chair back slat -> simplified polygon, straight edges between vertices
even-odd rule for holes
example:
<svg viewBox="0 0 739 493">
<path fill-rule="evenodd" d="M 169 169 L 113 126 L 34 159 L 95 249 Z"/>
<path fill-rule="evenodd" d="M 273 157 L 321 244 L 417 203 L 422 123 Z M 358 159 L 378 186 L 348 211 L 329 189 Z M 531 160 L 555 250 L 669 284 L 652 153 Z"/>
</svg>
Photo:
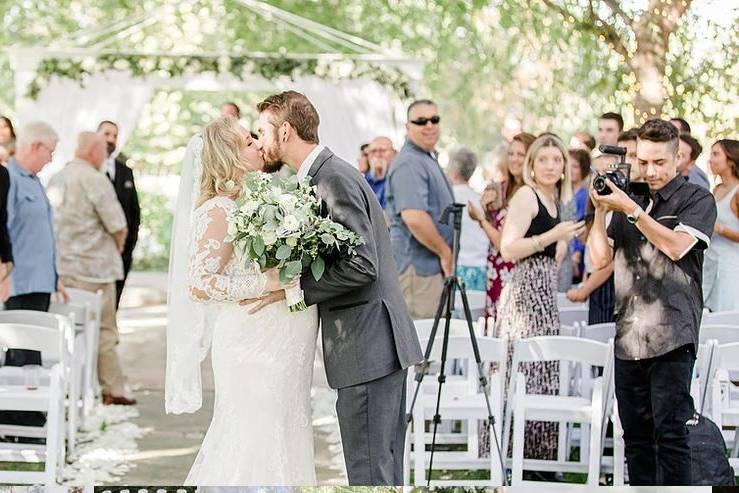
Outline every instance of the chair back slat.
<svg viewBox="0 0 739 493">
<path fill-rule="evenodd" d="M 699 338 L 701 343 L 707 342 L 709 340 L 715 340 L 720 344 L 729 344 L 739 342 L 739 325 L 735 325 L 706 323 L 704 322 L 701 326 L 699 333 Z"/>
<path fill-rule="evenodd" d="M 517 340 L 515 344 L 513 361 L 518 363 L 544 361 L 567 361 L 587 364 L 593 366 L 606 366 L 609 354 L 609 344 L 575 337 L 561 336 L 538 336 L 530 338 Z"/>
</svg>

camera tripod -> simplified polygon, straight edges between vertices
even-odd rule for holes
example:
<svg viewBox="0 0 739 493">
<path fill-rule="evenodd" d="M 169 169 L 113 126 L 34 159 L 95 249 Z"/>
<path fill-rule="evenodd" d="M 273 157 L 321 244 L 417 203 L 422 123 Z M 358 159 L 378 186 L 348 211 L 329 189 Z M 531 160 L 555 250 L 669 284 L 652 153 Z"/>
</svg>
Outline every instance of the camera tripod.
<svg viewBox="0 0 739 493">
<path fill-rule="evenodd" d="M 434 458 L 436 447 L 437 428 L 441 421 L 440 407 L 443 385 L 446 381 L 445 369 L 447 357 L 451 321 L 454 310 L 456 290 L 460 292 L 466 322 L 477 368 L 479 384 L 483 391 L 488 414 L 485 426 L 494 440 L 500 462 L 503 485 L 507 485 L 505 467 L 498 436 L 495 427 L 495 419 L 490 405 L 488 381 L 480 355 L 475 333 L 464 281 L 456 275 L 456 266 L 459 250 L 462 216 L 464 204 L 454 203 L 443 211 L 440 220 L 441 224 L 449 224 L 449 216 L 452 216 L 453 233 L 452 264 L 452 273 L 445 278 L 442 294 L 438 304 L 432 328 L 424 354 L 424 361 L 416 371 L 415 380 L 416 384 L 409 411 L 407 415 L 406 428 L 412 422 L 412 416 L 423 380 L 427 373 L 430 365 L 429 359 L 431 355 L 439 324 L 443 317 L 445 322 L 442 343 L 442 348 L 439 373 L 437 379 L 439 384 L 437 393 L 435 413 L 433 417 L 433 429 L 430 458 L 427 475 L 427 486 L 430 486 Z M 416 423 L 421 429 L 415 431 L 423 433 L 424 429 L 423 423 Z"/>
</svg>

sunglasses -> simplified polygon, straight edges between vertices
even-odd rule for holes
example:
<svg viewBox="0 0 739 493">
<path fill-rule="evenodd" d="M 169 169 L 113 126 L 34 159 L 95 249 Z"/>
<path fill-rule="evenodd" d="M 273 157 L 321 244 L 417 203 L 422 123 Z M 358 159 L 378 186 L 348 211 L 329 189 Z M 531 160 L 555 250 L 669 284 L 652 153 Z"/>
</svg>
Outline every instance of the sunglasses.
<svg viewBox="0 0 739 493">
<path fill-rule="evenodd" d="M 429 118 L 422 117 L 415 120 L 411 120 L 410 123 L 420 126 L 424 126 L 429 122 L 433 124 L 434 125 L 436 125 L 440 123 L 440 116 L 436 115 Z"/>
</svg>

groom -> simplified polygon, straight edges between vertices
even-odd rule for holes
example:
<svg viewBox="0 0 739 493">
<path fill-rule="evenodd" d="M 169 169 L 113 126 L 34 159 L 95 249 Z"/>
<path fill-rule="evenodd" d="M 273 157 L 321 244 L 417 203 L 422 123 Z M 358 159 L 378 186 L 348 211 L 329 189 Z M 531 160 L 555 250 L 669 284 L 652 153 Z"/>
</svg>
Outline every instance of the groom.
<svg viewBox="0 0 739 493">
<path fill-rule="evenodd" d="M 329 386 L 338 390 L 337 410 L 348 477 L 350 485 L 402 485 L 405 419 L 406 378 L 407 368 L 423 360 L 421 348 L 400 289 L 384 214 L 372 190 L 358 170 L 318 143 L 319 116 L 315 108 L 304 95 L 293 90 L 268 97 L 258 105 L 258 144 L 265 161 L 265 167 L 274 169 L 285 163 L 297 172 L 299 177 L 310 176 L 322 201 L 322 212 L 361 236 L 365 243 L 356 249 L 356 256 L 337 259 L 328 265 L 320 281 L 316 282 L 309 272 L 300 279 L 307 305 L 317 304 L 322 327 L 324 359 Z"/>
</svg>

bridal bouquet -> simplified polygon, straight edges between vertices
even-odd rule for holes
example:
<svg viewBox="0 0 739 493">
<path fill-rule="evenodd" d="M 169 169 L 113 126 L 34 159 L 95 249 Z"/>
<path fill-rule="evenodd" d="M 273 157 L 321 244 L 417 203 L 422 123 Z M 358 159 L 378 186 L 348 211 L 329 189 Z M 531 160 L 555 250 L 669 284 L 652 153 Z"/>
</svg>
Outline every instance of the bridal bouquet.
<svg viewBox="0 0 739 493">
<path fill-rule="evenodd" d="M 286 284 L 309 267 L 315 280 L 319 281 L 325 271 L 326 259 L 330 256 L 352 256 L 356 254 L 355 248 L 365 242 L 360 236 L 340 224 L 320 215 L 320 201 L 307 177 L 300 181 L 296 175 L 284 180 L 275 174 L 252 172 L 247 175 L 242 196 L 237 201 L 237 206 L 228 218 L 227 240 L 244 253 L 249 262 L 257 262 L 261 268 L 278 268 L 281 282 Z M 300 286 L 296 286 L 286 291 L 286 299 L 291 313 L 307 309 Z"/>
</svg>

